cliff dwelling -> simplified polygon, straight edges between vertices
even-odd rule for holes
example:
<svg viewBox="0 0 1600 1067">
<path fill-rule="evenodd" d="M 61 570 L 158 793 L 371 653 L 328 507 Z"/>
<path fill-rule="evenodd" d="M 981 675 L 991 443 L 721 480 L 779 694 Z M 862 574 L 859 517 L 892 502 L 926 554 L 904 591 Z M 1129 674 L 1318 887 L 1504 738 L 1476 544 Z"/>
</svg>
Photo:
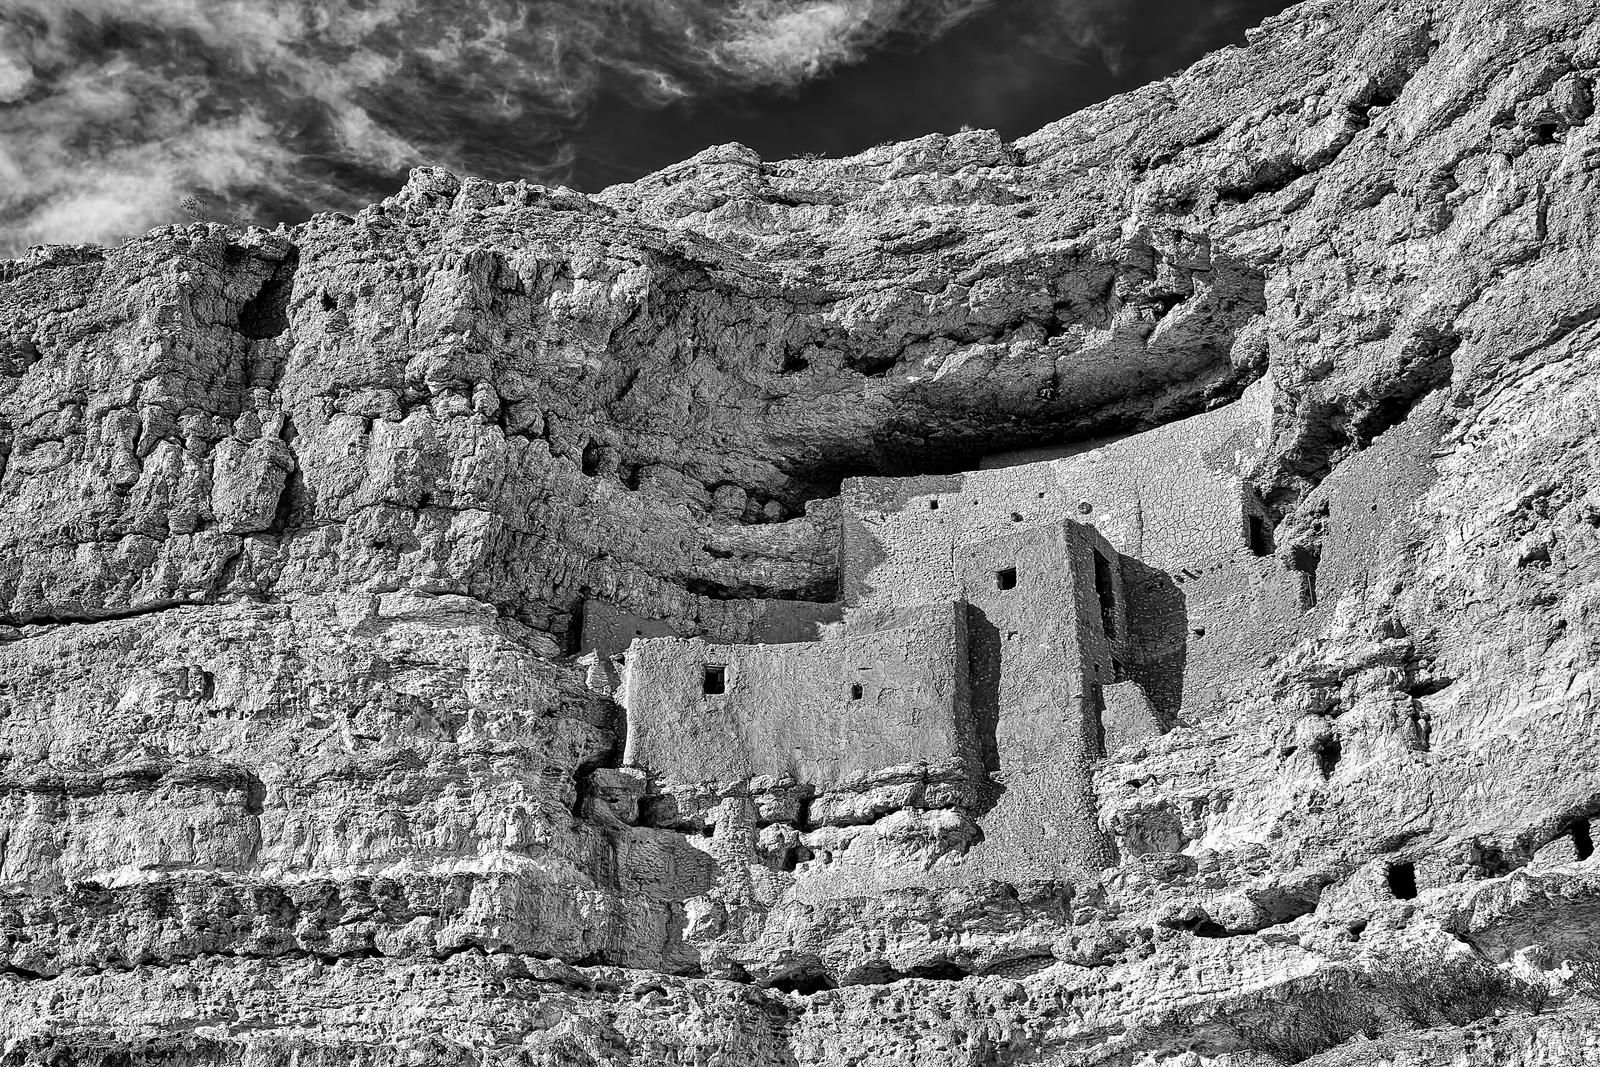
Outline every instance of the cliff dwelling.
<svg viewBox="0 0 1600 1067">
<path fill-rule="evenodd" d="M 595 684 L 614 693 L 627 714 L 621 768 L 638 774 L 639 811 L 669 827 L 708 826 L 730 795 L 746 797 L 755 811 L 789 811 L 796 830 L 867 822 L 903 808 L 956 809 L 981 820 L 984 836 L 967 861 L 999 878 L 1092 870 L 1114 863 L 1115 847 L 1098 823 L 1091 778 L 1094 759 L 1165 732 L 1180 700 L 1199 701 L 1225 691 L 1236 646 L 1226 635 L 1296 625 L 1298 579 L 1262 549 L 1271 530 L 1246 478 L 1270 432 L 1266 392 L 1258 387 L 1224 408 L 1094 448 L 997 454 L 961 475 L 849 478 L 826 508 L 837 509 L 836 602 L 762 602 L 747 613 L 764 620 L 762 640 L 741 644 L 684 619 L 641 618 L 603 601 L 586 605 L 582 639 Z"/>
<path fill-rule="evenodd" d="M 1066 115 L 1053 109 L 1075 69 L 1057 47 L 1091 27 L 1102 66 L 1120 25 L 1178 64 L 1169 16 L 1215 20 L 1220 5 L 774 0 L 607 4 L 21 0 L 21 21 L 0 14 L 1 244 L 0 370 L 0 1067 L 1566 1067 L 1600 1058 L 1600 17 L 1576 0 L 1309 0 L 1244 29 L 1188 70 Z M 664 168 L 587 191 L 417 167 L 393 194 L 360 207 L 410 151 L 472 163 L 474 128 L 500 131 L 483 164 L 510 178 L 520 158 L 567 159 L 539 124 L 603 122 L 616 143 L 678 153 L 660 123 L 721 120 L 709 89 L 757 94 L 746 64 L 777 56 L 783 69 L 873 93 L 773 92 L 773 115 L 843 99 L 849 122 L 738 124 Z M 1009 99 L 1019 51 L 1037 45 L 1050 107 L 1026 130 L 911 131 L 814 157 L 758 141 L 828 135 L 889 114 L 878 78 L 924 62 L 927 114 L 959 95 Z M 340 195 L 304 222 L 147 216 L 203 179 L 232 210 Z M 548 114 L 498 90 L 530 72 L 564 101 Z M 644 121 L 616 126 L 618 78 L 652 99 Z M 1066 21 L 1037 41 L 1009 31 L 1035 14 Z"/>
</svg>

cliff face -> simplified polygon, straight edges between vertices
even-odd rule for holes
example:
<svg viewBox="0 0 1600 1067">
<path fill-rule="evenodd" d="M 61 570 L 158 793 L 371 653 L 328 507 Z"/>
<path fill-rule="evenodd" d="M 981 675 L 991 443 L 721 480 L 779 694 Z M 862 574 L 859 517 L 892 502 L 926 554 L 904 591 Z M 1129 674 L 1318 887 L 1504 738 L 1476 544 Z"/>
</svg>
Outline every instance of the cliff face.
<svg viewBox="0 0 1600 1067">
<path fill-rule="evenodd" d="M 1600 896 L 1588 819 L 1600 815 L 1600 479 L 1599 135 L 1600 9 L 1591 3 L 1311 0 L 1189 71 L 1008 144 L 982 131 L 879 147 L 852 159 L 768 162 L 733 144 L 599 196 L 421 172 L 383 204 L 276 233 L 199 226 L 156 231 L 116 249 L 51 246 L 0 272 L 0 1063 L 1053 1064 L 1536 1064 L 1600 1058 Z M 771 639 L 777 622 L 856 607 L 850 478 L 915 477 L 894 507 L 979 484 L 967 472 L 1051 456 L 1056 486 L 1099 463 L 1139 470 L 1137 524 L 1082 502 L 1122 557 L 1118 591 L 1157 633 L 1154 676 L 1106 702 L 1158 725 L 1070 759 L 1046 744 L 1007 766 L 1007 717 L 1027 694 L 997 700 L 977 793 L 910 776 L 807 812 L 807 793 L 717 779 L 668 799 L 624 762 L 611 644 L 638 636 L 736 644 Z M 1206 523 L 1148 502 L 1202 474 L 1238 480 L 1240 539 L 1190 568 L 1181 553 Z M 997 867 L 986 857 L 1063 806 L 1088 813 L 1100 850 L 1087 865 Z"/>
</svg>

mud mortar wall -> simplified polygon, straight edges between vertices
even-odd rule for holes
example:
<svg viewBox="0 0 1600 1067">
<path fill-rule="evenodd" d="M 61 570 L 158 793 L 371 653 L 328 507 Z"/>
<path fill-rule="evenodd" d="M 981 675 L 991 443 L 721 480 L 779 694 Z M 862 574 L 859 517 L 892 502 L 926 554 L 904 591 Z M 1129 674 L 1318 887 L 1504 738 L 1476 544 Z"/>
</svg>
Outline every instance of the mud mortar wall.
<svg viewBox="0 0 1600 1067">
<path fill-rule="evenodd" d="M 1113 679 L 1113 664 L 1126 623 L 1115 551 L 1093 530 L 1068 521 L 1015 532 L 962 551 L 960 563 L 968 605 L 974 719 L 984 743 L 984 759 L 999 793 L 985 823 L 984 865 L 997 877 L 1019 879 L 1087 870 L 1108 864 L 1110 857 L 1099 832 L 1089 766 L 1100 753 L 1100 685 Z M 1097 555 L 1114 601 L 1108 634 L 1096 585 Z M 1001 588 L 996 575 L 1007 575 L 1012 587 Z"/>
<path fill-rule="evenodd" d="M 841 635 L 808 645 L 715 645 L 699 639 L 647 639 L 634 642 L 624 674 L 622 699 L 628 720 L 625 760 L 665 785 L 702 782 L 736 783 L 759 777 L 790 780 L 821 792 L 857 787 L 890 770 L 921 765 L 968 774 L 976 766 L 966 673 L 966 625 L 963 606 L 949 603 L 924 609 L 915 623 L 862 635 Z M 722 669 L 714 685 L 707 682 L 707 669 Z"/>
</svg>

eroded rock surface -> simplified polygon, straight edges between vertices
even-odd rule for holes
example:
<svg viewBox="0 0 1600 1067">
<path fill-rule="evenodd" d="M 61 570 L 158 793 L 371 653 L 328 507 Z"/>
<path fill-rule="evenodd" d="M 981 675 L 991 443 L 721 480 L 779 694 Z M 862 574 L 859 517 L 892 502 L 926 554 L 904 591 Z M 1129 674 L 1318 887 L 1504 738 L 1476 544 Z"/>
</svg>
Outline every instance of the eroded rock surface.
<svg viewBox="0 0 1600 1067">
<path fill-rule="evenodd" d="M 1593 118 L 1600 26 L 1593 3 L 1312 0 L 1183 74 L 1006 144 L 982 130 L 883 146 L 846 160 L 766 161 L 733 144 L 597 196 L 420 171 L 384 203 L 277 233 L 209 226 L 161 229 L 118 248 L 49 247 L 0 271 L 0 1063 L 1057 1065 L 1546 1064 L 1600 1060 L 1600 893 L 1590 820 L 1600 816 L 1600 454 L 1600 136 Z M 708 721 L 749 744 L 716 746 L 694 731 Z"/>
</svg>

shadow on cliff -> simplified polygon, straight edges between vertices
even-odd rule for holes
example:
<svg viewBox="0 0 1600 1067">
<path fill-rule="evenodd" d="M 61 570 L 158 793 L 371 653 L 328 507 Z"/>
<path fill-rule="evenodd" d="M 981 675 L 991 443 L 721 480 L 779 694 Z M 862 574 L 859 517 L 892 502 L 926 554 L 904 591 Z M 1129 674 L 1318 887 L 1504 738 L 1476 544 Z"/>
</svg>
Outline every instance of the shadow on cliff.
<svg viewBox="0 0 1600 1067">
<path fill-rule="evenodd" d="M 1175 725 L 1182 706 L 1189 634 L 1186 596 L 1170 575 L 1125 555 L 1122 564 L 1129 630 L 1126 648 L 1125 680 L 1136 681 L 1150 702 L 1159 731 L 1165 733 Z M 1000 698 L 1002 655 L 1002 632 L 978 606 L 968 604 L 967 619 L 969 692 L 972 727 L 985 776 L 971 814 L 981 816 L 993 809 L 1006 789 L 994 776 L 1002 770 L 998 738 L 1002 709 Z M 1084 721 L 1086 752 L 1103 752 L 1106 738 L 1103 722 Z M 1096 720 L 1104 709 L 1098 694 L 1094 695 Z"/>
<path fill-rule="evenodd" d="M 978 606 L 968 604 L 967 609 L 967 624 L 970 712 L 984 771 L 990 778 L 975 814 L 982 814 L 991 809 L 1005 787 L 991 777 L 1001 769 L 997 735 L 1000 714 L 999 701 L 1001 670 L 999 629 Z"/>
<path fill-rule="evenodd" d="M 1189 631 L 1186 595 L 1169 574 L 1125 555 L 1122 559 L 1122 572 L 1129 630 L 1127 676 L 1141 687 L 1153 707 L 1158 727 L 1163 734 L 1173 728 L 1181 711 L 1187 659 Z"/>
</svg>

